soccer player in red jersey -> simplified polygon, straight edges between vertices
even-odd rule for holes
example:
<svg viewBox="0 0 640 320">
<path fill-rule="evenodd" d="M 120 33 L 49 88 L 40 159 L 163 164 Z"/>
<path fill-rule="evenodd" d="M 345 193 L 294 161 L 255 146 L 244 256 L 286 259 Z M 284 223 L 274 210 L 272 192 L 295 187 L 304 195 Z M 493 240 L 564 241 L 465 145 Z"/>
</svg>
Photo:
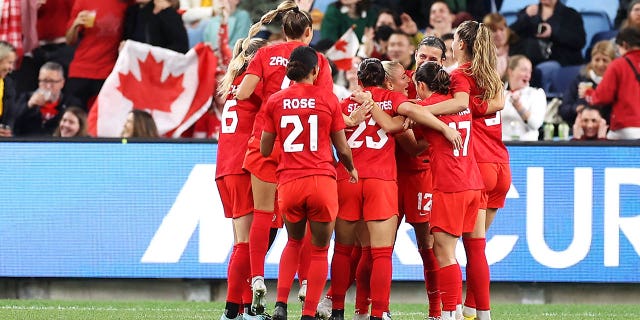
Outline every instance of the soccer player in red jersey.
<svg viewBox="0 0 640 320">
<path fill-rule="evenodd" d="M 437 285 L 437 270 L 439 269 L 436 258 L 433 252 L 433 237 L 429 232 L 429 224 L 432 202 L 432 181 L 426 140 L 417 141 L 412 128 L 395 135 L 397 146 L 395 152 L 397 167 L 398 197 L 399 211 L 399 222 L 403 217 L 414 229 L 418 248 L 423 264 L 423 271 L 429 306 L 429 319 L 439 317 L 441 312 L 441 306 L 440 296 Z M 391 61 L 382 61 L 386 75 L 385 83 L 388 89 L 394 91 L 405 92 L 408 82 L 414 82 L 406 76 L 404 68 L 401 64 Z M 433 51 L 438 51 L 434 47 L 429 47 Z"/>
<path fill-rule="evenodd" d="M 500 110 L 504 107 L 504 98 L 502 84 L 496 69 L 496 54 L 489 27 L 474 21 L 468 21 L 462 23 L 456 30 L 452 44 L 453 54 L 459 65 L 451 74 L 451 84 L 450 88 L 453 98 L 436 103 L 429 108 L 435 114 L 451 114 L 461 112 L 467 108 L 471 110 L 475 127 L 473 133 L 476 143 L 476 157 L 486 188 L 483 192 L 483 197 L 474 232 L 463 240 L 467 256 L 467 293 L 464 313 L 461 304 L 458 308 L 458 313 L 463 313 L 469 319 L 490 319 L 490 296 L 489 291 L 490 275 L 485 253 L 486 241 L 486 231 L 499 207 L 503 207 L 507 192 L 510 186 L 511 175 L 508 163 L 508 152 L 501 140 Z"/>
<path fill-rule="evenodd" d="M 459 133 L 438 120 L 425 108 L 410 102 L 403 94 L 384 89 L 385 73 L 381 62 L 377 59 L 365 59 L 359 66 L 358 77 L 366 92 L 353 99 L 359 102 L 370 100 L 375 101 L 375 106 L 371 111 L 372 117 L 358 126 L 347 131 L 348 141 L 353 153 L 356 164 L 361 163 L 359 174 L 361 178 L 358 184 L 347 184 L 347 173 L 341 165 L 338 169 L 338 184 L 340 208 L 336 225 L 336 231 L 334 257 L 332 264 L 333 318 L 344 318 L 344 294 L 348 280 L 341 284 L 335 277 L 345 274 L 344 270 L 349 270 L 349 257 L 354 241 L 355 229 L 359 220 L 365 220 L 369 237 L 372 265 L 370 285 L 370 297 L 372 301 L 371 319 L 380 319 L 388 317 L 389 294 L 391 282 L 391 257 L 398 217 L 396 170 L 394 151 L 395 142 L 390 132 L 402 130 L 404 119 L 395 117 L 388 122 L 386 117 L 400 115 L 409 116 L 415 121 L 439 131 L 459 149 L 462 143 Z M 358 104 L 351 99 L 342 101 L 343 113 L 347 114 Z"/>
<path fill-rule="evenodd" d="M 475 154 L 485 187 L 475 230 L 471 235 L 463 240 L 467 255 L 467 293 L 463 315 L 469 319 L 476 317 L 481 320 L 491 319 L 490 312 L 490 295 L 489 291 L 490 273 L 485 254 L 486 240 L 486 232 L 495 217 L 498 208 L 504 207 L 506 196 L 511 184 L 511 175 L 508 152 L 502 140 L 502 128 L 500 111 L 504 105 L 504 98 L 502 84 L 497 73 L 495 49 L 491 36 L 491 31 L 487 26 L 477 22 L 469 21 L 463 23 L 457 28 L 452 45 L 454 55 L 460 66 L 451 73 L 451 89 L 453 93 L 470 96 L 469 107 L 472 113 L 474 129 L 472 133 L 475 143 Z"/>
<path fill-rule="evenodd" d="M 242 169 L 242 164 L 247 148 L 247 142 L 251 136 L 252 128 L 255 116 L 262 102 L 259 96 L 253 94 L 249 99 L 237 101 L 232 93 L 246 75 L 245 70 L 250 60 L 258 49 L 266 44 L 266 40 L 252 39 L 245 51 L 239 44 L 234 49 L 234 57 L 220 85 L 219 93 L 227 97 L 222 113 L 221 128 L 218 143 L 218 148 L 216 166 L 216 182 L 225 213 L 226 218 L 232 218 L 234 231 L 234 245 L 229 264 L 227 281 L 228 285 L 225 310 L 220 320 L 233 319 L 241 319 L 240 311 L 241 303 L 249 304 L 251 300 L 250 288 L 247 284 L 250 277 L 249 233 L 253 216 L 253 199 L 251 195 L 251 186 L 250 175 Z"/>
<path fill-rule="evenodd" d="M 281 152 L 278 143 L 269 157 L 262 157 L 259 151 L 259 143 L 264 121 L 264 110 L 260 110 L 256 117 L 252 138 L 249 141 L 249 146 L 243 165 L 244 169 L 251 173 L 251 181 L 254 204 L 254 214 L 249 241 L 253 297 L 252 307 L 258 314 L 263 312 L 265 304 L 266 287 L 264 283 L 264 260 L 268 249 L 269 237 L 269 230 L 273 221 L 281 217 L 275 210 L 276 188 L 276 169 Z M 277 8 L 266 13 L 259 22 L 253 25 L 249 32 L 249 39 L 259 31 L 263 23 L 268 23 L 279 14 L 283 14 L 282 23 L 286 42 L 260 48 L 249 64 L 244 79 L 240 84 L 236 93 L 237 100 L 245 100 L 255 93 L 264 100 L 280 90 L 289 86 L 290 80 L 286 75 L 286 66 L 290 55 L 294 48 L 309 45 L 313 35 L 311 16 L 306 12 L 300 11 L 294 1 L 287 0 L 281 3 Z M 318 53 L 318 63 L 320 71 L 315 83 L 321 91 L 332 92 L 333 84 L 328 60 Z M 262 90 L 257 92 L 258 84 L 262 84 Z"/>
<path fill-rule="evenodd" d="M 306 46 L 300 46 L 292 51 L 286 70 L 287 77 L 296 83 L 270 96 L 265 106 L 265 119 L 261 141 L 261 152 L 265 157 L 271 154 L 277 136 L 282 152 L 277 171 L 278 187 L 278 201 L 283 214 L 289 238 L 281 258 L 278 282 L 292 282 L 297 268 L 301 243 L 305 233 L 307 219 L 311 230 L 311 261 L 308 277 L 307 292 L 301 319 L 315 319 L 316 308 L 326 281 L 328 271 L 327 252 L 338 212 L 336 172 L 333 162 L 332 142 L 336 149 L 339 160 L 349 177 L 349 183 L 357 183 L 358 176 L 344 132 L 345 125 L 337 98 L 313 84 L 321 71 L 318 65 L 318 56 L 315 50 Z M 272 319 L 287 320 L 286 301 L 277 301 Z"/>
<path fill-rule="evenodd" d="M 474 230 L 482 194 L 483 185 L 482 178 L 475 159 L 472 129 L 472 119 L 471 110 L 467 109 L 455 114 L 439 115 L 438 119 L 461 132 L 464 142 L 462 149 L 452 149 L 448 141 L 442 138 L 440 134 L 429 129 L 421 130 L 429 143 L 429 153 L 433 175 L 433 199 L 432 214 L 430 222 L 435 241 L 434 247 L 436 256 L 440 267 L 439 274 L 439 286 L 443 306 L 442 319 L 452 320 L 456 319 L 456 306 L 461 294 L 462 279 L 461 270 L 455 258 L 455 248 L 459 237 L 463 235 L 467 238 Z M 418 95 L 424 99 L 419 104 L 427 105 L 449 99 L 449 75 L 437 63 L 425 63 L 417 71 L 415 75 Z"/>
</svg>

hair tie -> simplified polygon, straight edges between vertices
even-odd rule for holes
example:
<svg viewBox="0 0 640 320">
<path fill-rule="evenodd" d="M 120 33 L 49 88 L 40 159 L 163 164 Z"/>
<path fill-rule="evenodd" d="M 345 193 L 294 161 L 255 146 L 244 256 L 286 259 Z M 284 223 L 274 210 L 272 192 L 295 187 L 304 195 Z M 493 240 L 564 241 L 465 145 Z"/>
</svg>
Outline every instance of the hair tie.
<svg viewBox="0 0 640 320">
<path fill-rule="evenodd" d="M 293 11 L 297 13 L 301 12 L 300 11 L 298 6 L 296 6 L 292 8 Z"/>
</svg>

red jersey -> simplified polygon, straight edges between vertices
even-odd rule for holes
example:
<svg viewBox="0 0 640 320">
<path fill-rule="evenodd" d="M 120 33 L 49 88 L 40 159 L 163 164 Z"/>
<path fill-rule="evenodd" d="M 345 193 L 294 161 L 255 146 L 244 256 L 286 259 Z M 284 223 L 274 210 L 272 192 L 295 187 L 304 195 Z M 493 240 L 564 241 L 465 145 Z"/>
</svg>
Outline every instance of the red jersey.
<svg viewBox="0 0 640 320">
<path fill-rule="evenodd" d="M 246 73 L 255 75 L 259 77 L 263 83 L 262 91 L 253 90 L 265 101 L 273 94 L 285 88 L 289 87 L 291 80 L 286 77 L 286 67 L 291 52 L 297 47 L 307 45 L 297 41 L 291 41 L 260 48 L 257 52 L 249 64 Z M 320 87 L 316 89 L 325 92 L 329 94 L 333 92 L 333 80 L 331 76 L 331 70 L 327 59 L 320 53 L 318 53 L 318 64 L 320 68 L 320 72 L 314 84 Z M 260 140 L 264 119 L 261 111 L 256 118 L 253 130 L 253 135 Z"/>
<path fill-rule="evenodd" d="M 425 136 L 429 143 L 429 154 L 430 156 L 434 190 L 445 192 L 460 192 L 470 190 L 480 190 L 484 189 L 482 177 L 478 168 L 474 153 L 474 138 L 472 132 L 472 117 L 470 109 L 467 109 L 456 114 L 442 115 L 436 117 L 442 121 L 460 132 L 463 142 L 463 148 L 459 150 L 453 150 L 452 144 L 439 132 L 429 128 L 421 127 Z M 451 96 L 434 93 L 431 97 L 421 101 L 420 104 L 427 106 L 439 102 L 453 98 Z"/>
<path fill-rule="evenodd" d="M 414 156 L 409 154 L 400 146 L 396 146 L 395 155 L 397 166 L 397 170 L 406 172 L 417 171 L 421 171 L 429 169 L 429 158 L 428 151 L 424 151 L 418 155 Z M 421 137 L 416 136 L 416 140 Z"/>
<path fill-rule="evenodd" d="M 502 140 L 502 132 L 501 115 L 499 111 L 492 114 L 486 114 L 488 106 L 487 102 L 481 99 L 485 89 L 479 88 L 472 76 L 469 73 L 470 63 L 465 63 L 453 71 L 450 76 L 451 80 L 451 93 L 462 92 L 468 93 L 470 98 L 469 108 L 473 116 L 475 145 L 476 158 L 478 162 L 501 163 L 509 163 L 509 155 L 507 149 Z"/>
<path fill-rule="evenodd" d="M 93 28 L 78 27 L 81 33 L 74 56 L 69 68 L 69 78 L 106 79 L 111 72 L 114 66 L 118 56 L 118 49 L 123 36 L 123 25 L 125 13 L 128 3 L 123 1 L 106 1 L 84 0 L 75 0 L 67 25 L 67 29 L 69 29 L 79 12 L 85 10 L 96 10 L 96 16 Z"/>
<path fill-rule="evenodd" d="M 227 97 L 221 116 L 221 127 L 218 142 L 218 148 L 216 166 L 216 179 L 231 174 L 242 174 L 246 172 L 242 169 L 243 162 L 247 148 L 248 141 L 251 136 L 254 120 L 262 102 L 259 96 L 255 93 L 251 95 L 249 99 L 243 100 L 236 100 L 230 92 Z M 246 74 L 245 72 L 235 78 L 232 84 L 231 92 L 238 87 Z M 262 89 L 262 80 L 256 88 L 256 92 Z"/>
<path fill-rule="evenodd" d="M 414 81 L 413 80 L 413 76 L 415 72 L 414 70 L 405 70 L 405 73 L 411 80 L 408 85 L 407 90 L 407 96 L 411 99 L 417 99 L 417 92 Z"/>
<path fill-rule="evenodd" d="M 264 131 L 276 134 L 282 146 L 282 151 L 279 164 L 277 169 L 278 183 L 282 184 L 297 178 L 314 175 L 328 175 L 336 178 L 336 170 L 333 164 L 334 160 L 330 134 L 344 129 L 345 125 L 339 107 L 339 103 L 335 95 L 327 94 L 314 85 L 295 83 L 290 87 L 282 90 L 270 96 L 264 107 L 265 113 Z"/>
<path fill-rule="evenodd" d="M 396 180 L 397 176 L 395 154 L 395 140 L 392 134 L 386 133 L 377 123 L 370 115 L 356 127 L 345 129 L 349 145 L 351 147 L 355 165 L 358 170 L 358 174 L 360 178 L 375 178 L 385 180 Z M 392 116 L 396 115 L 399 104 L 409 101 L 403 93 L 390 91 L 379 87 L 367 87 L 362 90 L 372 92 L 373 100 L 381 107 L 383 111 Z M 342 102 L 342 110 L 344 114 L 348 115 L 360 105 L 350 99 L 344 99 Z M 338 169 L 338 179 L 346 179 L 350 177 L 344 166 L 340 165 Z"/>
<path fill-rule="evenodd" d="M 72 9 L 74 0 L 49 0 L 38 9 L 37 27 L 38 39 L 42 41 L 52 41 L 65 36 L 67 30 L 66 28 L 66 23 L 70 17 L 69 15 Z"/>
</svg>

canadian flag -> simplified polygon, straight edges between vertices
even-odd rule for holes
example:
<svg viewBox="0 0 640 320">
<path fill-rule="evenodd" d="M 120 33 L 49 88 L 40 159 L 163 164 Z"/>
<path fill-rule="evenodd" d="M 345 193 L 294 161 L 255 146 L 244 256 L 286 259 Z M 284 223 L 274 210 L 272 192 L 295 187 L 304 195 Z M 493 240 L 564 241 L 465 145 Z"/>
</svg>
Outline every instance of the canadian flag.
<svg viewBox="0 0 640 320">
<path fill-rule="evenodd" d="M 356 55 L 360 44 L 358 38 L 353 29 L 354 28 L 349 28 L 336 42 L 326 53 L 326 57 L 330 60 L 332 60 L 340 70 L 347 70 L 351 69 L 352 65 L 352 60 Z"/>
<path fill-rule="evenodd" d="M 133 109 L 142 109 L 151 113 L 156 123 L 159 133 L 164 136 L 177 138 L 203 115 L 210 106 L 216 85 L 215 72 L 217 65 L 217 59 L 211 48 L 201 43 L 184 54 L 154 46 L 129 40 L 125 42 L 113 70 L 106 80 L 90 112 L 88 119 L 88 129 L 91 136 L 104 137 L 119 137 L 121 133 L 128 114 Z"/>
</svg>

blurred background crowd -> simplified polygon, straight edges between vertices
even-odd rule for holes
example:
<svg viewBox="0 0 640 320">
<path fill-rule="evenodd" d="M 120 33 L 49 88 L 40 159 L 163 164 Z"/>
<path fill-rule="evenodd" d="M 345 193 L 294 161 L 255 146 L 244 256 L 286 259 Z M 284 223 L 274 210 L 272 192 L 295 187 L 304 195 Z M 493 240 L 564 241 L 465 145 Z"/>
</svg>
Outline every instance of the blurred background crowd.
<svg viewBox="0 0 640 320">
<path fill-rule="evenodd" d="M 487 24 L 492 31 L 498 58 L 498 70 L 505 83 L 506 104 L 502 113 L 503 139 L 528 141 L 571 138 L 577 140 L 640 139 L 640 0 L 604 3 L 593 0 L 454 0 L 440 1 L 418 0 L 351 0 L 329 1 L 300 1 L 301 8 L 310 11 L 314 26 L 313 48 L 326 53 L 351 27 L 357 36 L 359 49 L 349 68 L 334 70 L 335 93 L 342 99 L 358 88 L 355 72 L 360 59 L 370 57 L 399 62 L 407 70 L 414 69 L 417 44 L 426 36 L 439 36 L 447 45 L 445 64 L 448 71 L 457 68 L 450 49 L 453 30 L 463 21 L 476 20 Z M 223 76 L 231 49 L 237 40 L 246 36 L 251 25 L 265 12 L 276 7 L 279 1 L 265 0 L 1 0 L 0 9 L 0 137 L 87 137 L 87 115 L 106 79 L 113 69 L 124 41 L 133 40 L 183 53 L 203 42 L 208 44 L 218 56 L 218 69 L 211 71 Z M 225 97 L 214 97 L 209 110 L 182 137 L 215 139 L 220 129 L 220 119 Z M 122 137 L 160 137 L 151 113 L 135 108 L 122 126 Z M 274 43 L 284 40 L 278 19 L 262 29 L 258 36 Z"/>
</svg>

